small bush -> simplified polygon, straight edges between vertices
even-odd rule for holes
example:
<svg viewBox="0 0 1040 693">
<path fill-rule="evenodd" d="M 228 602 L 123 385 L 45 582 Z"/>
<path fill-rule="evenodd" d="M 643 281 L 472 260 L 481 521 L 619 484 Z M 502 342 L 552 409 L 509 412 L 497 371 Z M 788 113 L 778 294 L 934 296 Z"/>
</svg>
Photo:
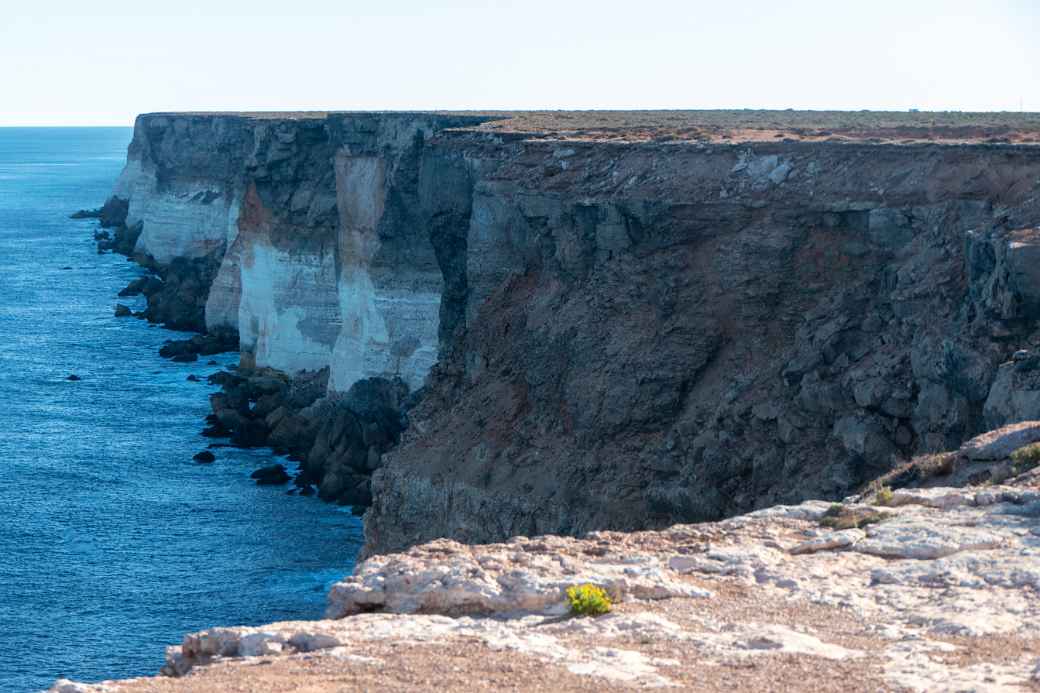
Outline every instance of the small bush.
<svg viewBox="0 0 1040 693">
<path fill-rule="evenodd" d="M 858 528 L 881 522 L 889 518 L 889 514 L 862 508 L 855 509 L 839 504 L 833 504 L 819 520 L 821 526 L 832 529 L 839 530 Z"/>
<path fill-rule="evenodd" d="M 886 485 L 879 485 L 875 491 L 875 505 L 887 506 L 891 504 L 894 498 L 894 494 L 891 488 Z"/>
<path fill-rule="evenodd" d="M 597 586 L 588 583 L 569 587 L 566 592 L 571 606 L 571 614 L 578 616 L 596 616 L 605 614 L 611 611 L 612 603 L 606 591 Z"/>
<path fill-rule="evenodd" d="M 1040 443 L 1035 443 L 1030 445 L 1020 448 L 1012 453 L 1011 458 L 1015 475 L 1020 474 L 1040 466 Z"/>
</svg>

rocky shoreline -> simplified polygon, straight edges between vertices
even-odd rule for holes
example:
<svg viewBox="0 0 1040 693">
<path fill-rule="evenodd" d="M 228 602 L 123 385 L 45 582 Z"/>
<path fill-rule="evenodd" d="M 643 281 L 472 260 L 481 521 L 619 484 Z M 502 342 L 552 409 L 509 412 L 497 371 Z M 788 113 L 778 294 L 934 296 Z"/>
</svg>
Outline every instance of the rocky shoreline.
<svg viewBox="0 0 1040 693">
<path fill-rule="evenodd" d="M 343 396 L 327 397 L 329 369 L 291 375 L 269 368 L 239 366 L 210 375 L 207 380 L 222 390 L 210 396 L 211 413 L 201 434 L 243 448 L 266 447 L 300 465 L 292 476 L 281 462 L 258 470 L 251 475 L 259 485 L 282 485 L 293 481 L 289 494 L 316 495 L 323 500 L 349 506 L 360 516 L 371 503 L 371 474 L 380 467 L 383 454 L 394 448 L 407 424 L 407 411 L 415 402 L 403 381 L 374 378 L 358 381 Z M 114 197 L 100 209 L 75 212 L 72 219 L 98 219 L 103 230 L 94 234 L 99 253 L 116 252 L 141 265 L 147 273 L 118 292 L 119 297 L 144 296 L 148 307 L 136 313 L 117 303 L 116 317 L 138 317 L 174 330 L 198 332 L 190 338 L 166 341 L 158 355 L 176 362 L 193 362 L 202 357 L 240 350 L 237 332 L 227 329 L 207 330 L 204 315 L 205 303 L 216 271 L 212 257 L 189 261 L 178 258 L 166 266 L 134 249 L 142 228 L 126 226 L 127 204 Z M 211 463 L 212 453 L 204 451 L 196 455 L 196 461 Z"/>
</svg>

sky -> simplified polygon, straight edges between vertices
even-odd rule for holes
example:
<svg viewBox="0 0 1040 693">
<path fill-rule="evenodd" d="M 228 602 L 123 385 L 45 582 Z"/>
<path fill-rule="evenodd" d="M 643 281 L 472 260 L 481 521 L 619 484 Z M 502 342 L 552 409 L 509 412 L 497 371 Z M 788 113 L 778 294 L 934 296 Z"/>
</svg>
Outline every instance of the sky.
<svg viewBox="0 0 1040 693">
<path fill-rule="evenodd" d="M 5 3 L 0 18 L 0 125 L 130 125 L 141 112 L 189 110 L 318 110 L 754 108 L 928 110 L 1040 110 L 1040 0 L 713 0 L 548 1 L 431 3 L 420 0 L 177 1 L 160 3 L 116 0 L 41 0 Z"/>
</svg>

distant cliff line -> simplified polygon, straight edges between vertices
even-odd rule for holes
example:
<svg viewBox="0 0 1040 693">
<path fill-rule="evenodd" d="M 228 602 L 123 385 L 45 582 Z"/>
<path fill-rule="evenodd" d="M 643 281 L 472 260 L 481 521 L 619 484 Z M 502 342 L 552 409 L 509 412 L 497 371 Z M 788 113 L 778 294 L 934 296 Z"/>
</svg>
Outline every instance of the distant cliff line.
<svg viewBox="0 0 1040 693">
<path fill-rule="evenodd" d="M 141 116 L 109 208 L 120 211 L 125 249 L 157 270 L 153 317 L 239 342 L 245 371 L 215 405 L 215 422 L 244 442 L 281 445 L 303 460 L 306 477 L 327 497 L 372 504 L 366 515 L 367 552 L 381 552 L 444 535 L 475 542 L 604 528 L 630 529 L 720 517 L 775 503 L 843 495 L 916 453 L 949 449 L 988 427 L 1040 417 L 1040 374 L 1027 367 L 1040 340 L 1040 149 L 1028 144 L 1040 128 L 1026 118 L 918 123 L 918 114 L 665 113 L 621 114 L 157 114 Z"/>
</svg>

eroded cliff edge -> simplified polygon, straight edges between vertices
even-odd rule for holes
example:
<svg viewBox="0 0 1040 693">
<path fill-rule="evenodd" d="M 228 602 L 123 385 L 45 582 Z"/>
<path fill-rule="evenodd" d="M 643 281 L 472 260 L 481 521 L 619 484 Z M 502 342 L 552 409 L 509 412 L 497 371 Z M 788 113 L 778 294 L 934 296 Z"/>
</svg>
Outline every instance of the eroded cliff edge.
<svg viewBox="0 0 1040 693">
<path fill-rule="evenodd" d="M 206 330 L 238 332 L 244 364 L 296 374 L 328 371 L 318 414 L 334 419 L 335 405 L 361 383 L 391 383 L 409 390 L 408 426 L 396 448 L 386 443 L 359 449 L 326 431 L 325 446 L 342 452 L 320 462 L 335 494 L 371 483 L 371 507 L 365 517 L 369 554 L 446 536 L 472 542 L 600 529 L 638 529 L 721 517 L 781 502 L 842 496 L 914 454 L 949 449 L 984 429 L 1040 416 L 1037 320 L 1040 310 L 1040 150 L 1033 145 L 984 143 L 961 131 L 943 141 L 874 141 L 837 135 L 766 139 L 691 128 L 664 138 L 626 136 L 625 128 L 594 131 L 496 115 L 432 114 L 155 114 L 140 117 L 114 200 L 126 200 L 126 226 L 140 232 L 133 251 L 161 266 L 192 263 L 192 289 Z"/>
</svg>

